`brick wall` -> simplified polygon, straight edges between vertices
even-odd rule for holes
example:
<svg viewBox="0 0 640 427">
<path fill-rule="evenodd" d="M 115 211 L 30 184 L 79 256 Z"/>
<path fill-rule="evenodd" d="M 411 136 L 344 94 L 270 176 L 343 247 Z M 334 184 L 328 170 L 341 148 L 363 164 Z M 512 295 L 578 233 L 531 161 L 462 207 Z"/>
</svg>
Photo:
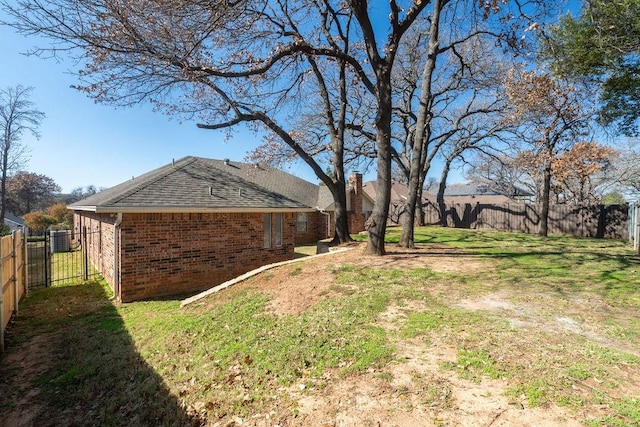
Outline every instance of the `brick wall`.
<svg viewBox="0 0 640 427">
<path fill-rule="evenodd" d="M 233 214 L 195 213 L 156 213 L 152 214 L 124 214 L 120 229 L 120 300 L 124 302 L 204 290 L 263 265 L 293 258 L 295 229 L 295 214 L 283 213 L 283 238 L 281 246 L 275 247 L 275 220 L 276 214 L 272 214 L 272 235 L 271 248 L 264 248 L 264 226 L 262 213 L 237 213 Z M 100 253 L 95 242 L 91 247 L 91 260 L 113 287 L 113 253 L 108 246 L 106 236 L 113 235 L 114 217 L 83 213 L 78 222 L 87 224 L 92 227 L 102 227 L 102 249 Z M 111 249 L 114 243 L 111 236 Z"/>
<path fill-rule="evenodd" d="M 362 174 L 358 173 L 352 173 L 347 180 L 352 190 L 348 192 L 347 196 L 349 200 L 349 210 L 347 213 L 347 218 L 350 234 L 356 234 L 365 230 L 364 225 L 366 219 L 366 215 L 363 211 L 363 203 Z M 328 222 L 329 229 L 325 235 L 327 237 L 332 237 L 335 233 L 335 212 L 330 211 L 330 219 Z M 327 224 L 326 216 L 323 215 L 322 220 L 324 224 Z M 326 237 L 320 237 L 321 239 Z"/>
<path fill-rule="evenodd" d="M 348 177 L 348 182 L 352 189 L 353 190 L 349 193 L 350 201 L 351 211 L 355 213 L 362 213 L 362 195 L 363 191 L 362 186 L 362 174 L 358 173 L 353 173 Z"/>
<path fill-rule="evenodd" d="M 307 232 L 299 232 L 296 225 L 296 233 L 295 238 L 296 244 L 313 243 L 317 242 L 319 240 L 329 237 L 327 230 L 327 215 L 324 215 L 319 212 L 307 212 Z"/>
<path fill-rule="evenodd" d="M 335 228 L 335 216 L 334 212 L 328 212 L 325 214 L 318 212 L 311 212 L 307 214 L 308 223 L 307 232 L 301 232 L 296 229 L 295 240 L 296 244 L 314 243 L 320 240 L 333 237 Z M 366 218 L 364 213 L 347 212 L 350 233 L 355 234 L 364 231 L 364 225 Z M 294 214 L 294 222 L 298 215 Z"/>
<path fill-rule="evenodd" d="M 349 184 L 354 190 L 350 192 L 350 198 L 351 210 L 348 214 L 349 232 L 355 234 L 364 231 L 364 224 L 366 220 L 365 215 L 363 212 L 363 203 L 362 174 L 358 173 L 352 173 L 349 177 Z"/>
<path fill-rule="evenodd" d="M 114 278 L 114 226 L 116 219 L 115 215 L 111 214 L 97 214 L 88 212 L 74 213 L 74 240 L 80 241 L 85 226 L 87 233 L 87 247 L 83 248 L 88 254 L 90 260 L 94 266 L 101 274 L 115 292 L 114 286 L 116 282 Z"/>
<path fill-rule="evenodd" d="M 364 224 L 366 220 L 365 215 L 366 214 L 359 212 L 360 213 L 350 212 L 348 215 L 349 229 L 350 233 L 355 234 L 359 233 L 365 230 Z"/>
<path fill-rule="evenodd" d="M 365 230 L 364 225 L 366 219 L 364 213 L 347 212 L 347 218 L 349 229 L 350 234 L 356 234 L 361 232 Z M 331 219 L 330 220 L 330 228 L 328 237 L 333 237 L 335 230 L 335 212 L 330 212 Z"/>
</svg>

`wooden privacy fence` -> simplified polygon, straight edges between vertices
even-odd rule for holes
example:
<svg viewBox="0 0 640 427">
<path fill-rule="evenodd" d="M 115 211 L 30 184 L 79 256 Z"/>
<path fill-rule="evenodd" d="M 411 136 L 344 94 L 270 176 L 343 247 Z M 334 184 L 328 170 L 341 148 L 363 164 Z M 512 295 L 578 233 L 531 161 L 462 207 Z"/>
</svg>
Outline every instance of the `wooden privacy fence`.
<svg viewBox="0 0 640 427">
<path fill-rule="evenodd" d="M 0 241 L 0 274 L 2 291 L 0 294 L 0 352 L 4 352 L 4 332 L 7 325 L 12 314 L 18 314 L 18 304 L 23 295 L 27 292 L 26 245 L 26 238 L 23 230 L 18 230 L 7 236 L 2 237 Z"/>
<path fill-rule="evenodd" d="M 550 209 L 548 223 L 549 234 L 561 234 L 579 237 L 589 237 L 629 239 L 628 222 L 628 205 L 552 205 Z M 516 231 L 535 234 L 540 231 L 541 205 L 518 203 L 500 205 L 475 203 L 477 204 L 445 204 L 445 211 L 448 227 L 479 229 L 492 229 L 506 231 Z M 426 224 L 441 224 L 441 212 L 437 205 L 429 204 L 424 206 Z"/>
</svg>

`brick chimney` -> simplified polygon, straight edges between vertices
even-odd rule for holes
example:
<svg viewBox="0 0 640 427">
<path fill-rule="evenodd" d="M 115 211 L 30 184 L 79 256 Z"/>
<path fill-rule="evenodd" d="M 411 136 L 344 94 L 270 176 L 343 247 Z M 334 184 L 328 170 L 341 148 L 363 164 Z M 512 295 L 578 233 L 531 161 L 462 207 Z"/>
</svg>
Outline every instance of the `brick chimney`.
<svg viewBox="0 0 640 427">
<path fill-rule="evenodd" d="M 362 173 L 355 172 L 349 175 L 348 184 L 352 187 L 353 191 L 350 195 L 351 210 L 355 213 L 362 213 L 362 191 L 363 193 L 362 184 Z"/>
</svg>

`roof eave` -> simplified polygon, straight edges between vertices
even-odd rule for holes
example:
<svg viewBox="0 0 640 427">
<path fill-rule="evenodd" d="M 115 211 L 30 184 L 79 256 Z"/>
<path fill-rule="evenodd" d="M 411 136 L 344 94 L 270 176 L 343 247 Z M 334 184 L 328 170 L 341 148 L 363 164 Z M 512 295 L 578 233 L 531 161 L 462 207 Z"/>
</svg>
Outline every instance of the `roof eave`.
<svg viewBox="0 0 640 427">
<path fill-rule="evenodd" d="M 295 207 L 283 208 L 269 207 L 247 208 L 238 208 L 227 207 L 223 208 L 201 207 L 189 206 L 191 207 L 175 206 L 166 207 L 150 206 L 122 207 L 111 206 L 70 206 L 69 210 L 98 213 L 251 213 L 270 212 L 281 213 L 290 212 L 315 212 L 317 208 L 307 207 Z"/>
<path fill-rule="evenodd" d="M 364 191 L 362 192 L 363 198 L 369 199 L 368 200 L 369 202 L 374 203 L 375 203 L 375 200 L 365 192 Z"/>
</svg>

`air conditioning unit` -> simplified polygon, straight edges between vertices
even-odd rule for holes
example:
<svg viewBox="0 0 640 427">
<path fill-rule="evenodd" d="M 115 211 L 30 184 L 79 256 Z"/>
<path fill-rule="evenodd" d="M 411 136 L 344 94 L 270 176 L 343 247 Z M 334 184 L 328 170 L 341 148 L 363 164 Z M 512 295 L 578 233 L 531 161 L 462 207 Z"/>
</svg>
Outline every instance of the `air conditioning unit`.
<svg viewBox="0 0 640 427">
<path fill-rule="evenodd" d="M 71 230 L 50 230 L 50 249 L 51 253 L 68 252 L 71 250 Z"/>
</svg>

